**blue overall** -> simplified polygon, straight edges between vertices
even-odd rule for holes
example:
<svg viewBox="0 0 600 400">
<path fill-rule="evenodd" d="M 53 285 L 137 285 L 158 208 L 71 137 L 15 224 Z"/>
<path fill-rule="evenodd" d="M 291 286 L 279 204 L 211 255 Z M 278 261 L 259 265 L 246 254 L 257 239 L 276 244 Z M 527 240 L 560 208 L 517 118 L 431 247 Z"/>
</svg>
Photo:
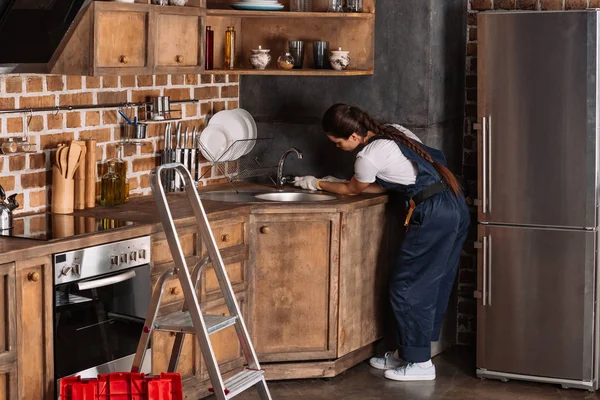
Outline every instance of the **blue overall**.
<svg viewBox="0 0 600 400">
<path fill-rule="evenodd" d="M 439 340 L 444 316 L 455 280 L 462 247 L 466 239 L 470 222 L 470 214 L 462 192 L 457 198 L 449 187 L 444 191 L 432 196 L 418 204 L 412 214 L 404 240 L 401 245 L 398 257 L 390 276 L 390 299 L 397 326 L 399 342 L 398 347 L 399 356 L 407 362 L 423 362 L 431 359 L 431 342 Z M 400 192 L 407 201 L 424 188 L 442 179 L 433 165 L 409 148 L 397 142 L 404 156 L 418 167 L 415 185 L 403 185 L 387 182 L 377 178 L 377 183 L 386 189 Z M 441 151 L 423 146 L 436 162 L 446 166 L 445 157 Z"/>
</svg>

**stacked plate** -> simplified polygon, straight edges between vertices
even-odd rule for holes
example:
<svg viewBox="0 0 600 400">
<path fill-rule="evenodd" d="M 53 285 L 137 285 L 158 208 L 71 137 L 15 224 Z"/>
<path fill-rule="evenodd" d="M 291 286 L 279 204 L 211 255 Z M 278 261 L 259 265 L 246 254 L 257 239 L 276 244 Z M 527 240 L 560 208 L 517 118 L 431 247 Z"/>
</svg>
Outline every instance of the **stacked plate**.
<svg viewBox="0 0 600 400">
<path fill-rule="evenodd" d="M 269 11 L 273 11 L 280 10 L 285 7 L 276 0 L 240 0 L 236 3 L 232 4 L 232 8 L 239 10 Z"/>
<path fill-rule="evenodd" d="M 219 162 L 236 160 L 245 155 L 250 153 L 254 147 L 257 136 L 257 127 L 254 119 L 246 110 L 238 108 L 239 109 L 221 111 L 217 113 L 212 117 L 200 136 L 200 150 L 206 159 Z"/>
</svg>

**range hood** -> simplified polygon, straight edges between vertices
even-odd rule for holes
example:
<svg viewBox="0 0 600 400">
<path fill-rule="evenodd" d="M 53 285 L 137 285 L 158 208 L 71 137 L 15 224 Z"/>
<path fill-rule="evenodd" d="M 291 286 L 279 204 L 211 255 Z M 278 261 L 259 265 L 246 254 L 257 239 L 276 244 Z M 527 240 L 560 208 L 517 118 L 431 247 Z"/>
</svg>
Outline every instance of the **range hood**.
<svg viewBox="0 0 600 400">
<path fill-rule="evenodd" d="M 91 0 L 0 0 L 0 72 L 47 72 L 46 67 L 78 13 Z"/>
</svg>

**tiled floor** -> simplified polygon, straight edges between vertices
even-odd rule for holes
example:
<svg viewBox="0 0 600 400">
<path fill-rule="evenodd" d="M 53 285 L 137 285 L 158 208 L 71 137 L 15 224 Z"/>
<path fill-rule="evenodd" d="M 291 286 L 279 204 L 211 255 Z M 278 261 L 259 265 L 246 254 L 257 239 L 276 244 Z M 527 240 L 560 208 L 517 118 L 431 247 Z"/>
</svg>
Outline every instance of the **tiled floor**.
<svg viewBox="0 0 600 400">
<path fill-rule="evenodd" d="M 274 400 L 328 400 L 332 399 L 355 400 L 421 400 L 428 399 L 471 400 L 530 400 L 553 399 L 600 399 L 600 395 L 580 390 L 562 390 L 558 386 L 527 383 L 512 381 L 505 383 L 489 380 L 481 381 L 474 376 L 474 360 L 473 353 L 463 348 L 453 348 L 434 360 L 437 371 L 437 379 L 433 382 L 403 383 L 388 381 L 383 376 L 383 372 L 374 370 L 366 363 L 362 363 L 343 374 L 331 380 L 313 380 L 270 382 L 269 386 Z M 246 393 L 235 398 L 242 400 L 255 400 L 259 398 L 252 389 Z"/>
</svg>

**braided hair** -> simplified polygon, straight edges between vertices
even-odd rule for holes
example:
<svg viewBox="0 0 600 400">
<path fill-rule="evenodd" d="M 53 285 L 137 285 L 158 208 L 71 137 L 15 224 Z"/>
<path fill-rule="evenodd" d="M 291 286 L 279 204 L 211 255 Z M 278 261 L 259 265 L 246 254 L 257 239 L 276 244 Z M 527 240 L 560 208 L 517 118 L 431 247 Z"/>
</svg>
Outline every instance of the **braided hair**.
<svg viewBox="0 0 600 400">
<path fill-rule="evenodd" d="M 454 175 L 448 168 L 434 160 L 421 144 L 413 140 L 407 136 L 401 131 L 390 125 L 384 125 L 380 123 L 364 111 L 358 107 L 344 104 L 335 104 L 328 109 L 324 115 L 322 122 L 323 129 L 331 136 L 342 139 L 347 139 L 354 133 L 364 138 L 371 132 L 376 136 L 395 141 L 409 148 L 425 160 L 433 165 L 436 170 L 450 187 L 457 197 L 460 192 L 460 184 Z"/>
</svg>

